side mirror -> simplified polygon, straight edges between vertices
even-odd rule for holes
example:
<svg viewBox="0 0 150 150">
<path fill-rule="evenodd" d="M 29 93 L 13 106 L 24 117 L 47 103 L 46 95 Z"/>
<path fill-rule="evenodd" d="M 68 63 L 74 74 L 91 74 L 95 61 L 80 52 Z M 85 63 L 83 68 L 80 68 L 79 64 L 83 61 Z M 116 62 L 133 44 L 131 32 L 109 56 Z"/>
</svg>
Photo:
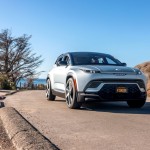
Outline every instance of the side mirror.
<svg viewBox="0 0 150 150">
<path fill-rule="evenodd" d="M 127 64 L 126 63 L 122 63 L 122 66 L 127 66 Z"/>
<path fill-rule="evenodd" d="M 65 61 L 59 61 L 58 64 L 58 66 L 67 66 L 67 62 Z"/>
</svg>

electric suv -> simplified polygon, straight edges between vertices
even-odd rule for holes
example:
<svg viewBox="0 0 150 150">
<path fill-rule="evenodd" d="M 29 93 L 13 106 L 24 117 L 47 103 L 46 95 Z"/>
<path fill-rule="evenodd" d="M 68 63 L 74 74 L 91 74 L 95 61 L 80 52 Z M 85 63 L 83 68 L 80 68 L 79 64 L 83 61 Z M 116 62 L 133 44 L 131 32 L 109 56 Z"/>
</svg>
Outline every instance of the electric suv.
<svg viewBox="0 0 150 150">
<path fill-rule="evenodd" d="M 56 61 L 52 70 L 48 73 L 47 80 L 47 87 L 46 92 L 47 100 L 51 100 L 51 101 L 55 100 L 56 96 L 62 97 L 66 99 L 66 103 L 68 107 L 73 109 L 78 108 L 86 101 L 126 101 L 129 107 L 133 107 L 138 108 L 142 107 L 145 103 L 147 95 L 146 94 L 146 78 L 142 72 L 139 69 L 127 67 L 125 63 L 121 63 L 119 60 L 108 54 L 99 53 L 95 52 L 69 52 L 59 56 Z"/>
</svg>

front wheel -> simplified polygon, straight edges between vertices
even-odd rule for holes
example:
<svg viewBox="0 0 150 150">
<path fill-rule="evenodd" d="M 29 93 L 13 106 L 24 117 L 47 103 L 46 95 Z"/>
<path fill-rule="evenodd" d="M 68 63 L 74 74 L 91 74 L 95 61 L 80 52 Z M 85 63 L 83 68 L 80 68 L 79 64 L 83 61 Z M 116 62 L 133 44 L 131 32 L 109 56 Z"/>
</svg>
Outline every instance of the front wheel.
<svg viewBox="0 0 150 150">
<path fill-rule="evenodd" d="M 76 91 L 74 82 L 72 78 L 69 78 L 67 81 L 66 86 L 66 90 L 65 94 L 67 106 L 72 109 L 80 108 L 81 104 L 82 103 L 78 103 L 77 100 L 77 91 Z"/>
<path fill-rule="evenodd" d="M 128 106 L 132 108 L 142 108 L 140 107 L 144 106 L 146 100 L 131 100 L 127 101 Z"/>
<path fill-rule="evenodd" d="M 52 94 L 51 83 L 50 79 L 48 79 L 47 82 L 46 90 L 46 94 L 47 100 L 52 101 L 54 101 L 56 96 Z"/>
</svg>

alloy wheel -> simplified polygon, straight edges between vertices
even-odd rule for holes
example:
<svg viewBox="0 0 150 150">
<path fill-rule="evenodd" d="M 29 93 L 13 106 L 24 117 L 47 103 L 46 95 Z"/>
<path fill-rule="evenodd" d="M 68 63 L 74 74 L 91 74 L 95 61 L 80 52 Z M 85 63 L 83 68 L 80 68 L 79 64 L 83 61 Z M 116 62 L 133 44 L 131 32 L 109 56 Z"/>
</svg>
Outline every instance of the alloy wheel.
<svg viewBox="0 0 150 150">
<path fill-rule="evenodd" d="M 71 80 L 70 79 L 67 83 L 66 88 L 66 101 L 69 106 L 72 104 L 74 97 L 75 91 L 74 93 L 74 88 L 73 84 Z"/>
<path fill-rule="evenodd" d="M 50 92 L 50 87 L 49 80 L 47 80 L 46 91 L 46 96 L 48 99 Z"/>
</svg>

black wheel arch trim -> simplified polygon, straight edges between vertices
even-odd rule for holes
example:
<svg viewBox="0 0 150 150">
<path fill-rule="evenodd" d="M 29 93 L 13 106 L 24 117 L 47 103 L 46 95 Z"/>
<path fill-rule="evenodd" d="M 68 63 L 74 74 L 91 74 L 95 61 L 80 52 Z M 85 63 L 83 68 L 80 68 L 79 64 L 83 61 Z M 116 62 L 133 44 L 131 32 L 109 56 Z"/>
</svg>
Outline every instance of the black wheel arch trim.
<svg viewBox="0 0 150 150">
<path fill-rule="evenodd" d="M 72 78 L 74 80 L 76 91 L 78 91 L 78 85 L 77 80 L 74 74 L 75 73 L 70 72 L 67 74 L 66 81 L 67 84 L 67 80 L 70 78 Z"/>
<path fill-rule="evenodd" d="M 69 73 L 68 73 L 66 78 L 66 82 L 67 84 L 67 80 L 70 78 L 72 78 L 76 80 L 76 78 L 72 72 L 71 72 Z"/>
</svg>

